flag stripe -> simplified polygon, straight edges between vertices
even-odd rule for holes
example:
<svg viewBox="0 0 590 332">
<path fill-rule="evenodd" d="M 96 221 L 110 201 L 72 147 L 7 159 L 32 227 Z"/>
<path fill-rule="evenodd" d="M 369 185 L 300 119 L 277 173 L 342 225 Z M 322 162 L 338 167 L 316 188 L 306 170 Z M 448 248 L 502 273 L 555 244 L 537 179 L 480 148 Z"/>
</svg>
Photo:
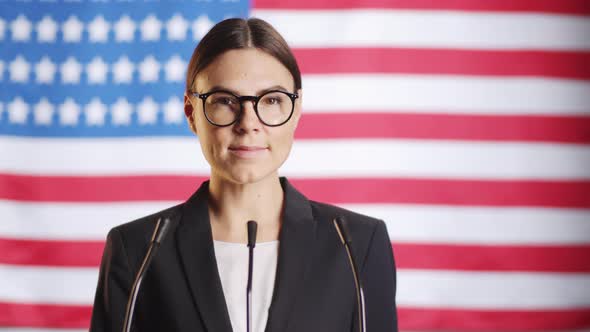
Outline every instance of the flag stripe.
<svg viewBox="0 0 590 332">
<path fill-rule="evenodd" d="M 523 0 L 519 1 L 503 0 L 488 1 L 484 0 L 464 0 L 442 1 L 420 0 L 341 0 L 337 1 L 323 0 L 254 0 L 253 5 L 254 9 L 308 10 L 340 9 L 345 10 L 360 8 L 374 8 L 439 10 L 484 11 L 519 12 L 541 12 L 565 14 L 574 14 L 579 15 L 590 14 L 590 6 L 587 1 L 581 0 L 556 1 L 554 0 Z"/>
<path fill-rule="evenodd" d="M 582 79 L 590 79 L 590 52 L 544 51 L 533 50 L 529 51 L 521 51 L 446 49 L 390 48 L 350 48 L 298 48 L 293 51 L 304 74 L 368 73 L 438 74 L 474 75 L 489 76 L 531 76 Z"/>
<path fill-rule="evenodd" d="M 588 234 L 590 234 L 590 209 L 564 209 L 509 207 L 488 207 L 400 204 L 340 204 L 346 209 L 385 220 L 392 241 L 402 243 L 414 243 L 490 245 L 515 245 L 578 246 L 588 244 Z M 109 229 L 118 225 L 156 212 L 180 203 L 180 201 L 82 203 L 74 202 L 57 203 L 51 202 L 25 202 L 0 200 L 0 214 L 3 218 L 0 228 L 0 237 L 27 240 L 86 241 L 104 241 Z"/>
<path fill-rule="evenodd" d="M 590 308 L 590 274 L 572 273 L 509 272 L 481 271 L 431 270 L 398 269 L 397 274 L 398 279 L 397 302 L 401 307 L 410 306 L 485 309 L 503 308 L 540 310 L 544 309 L 583 308 Z"/>
<path fill-rule="evenodd" d="M 459 331 L 486 330 L 508 330 L 512 331 L 572 329 L 578 329 L 586 327 L 590 322 L 590 309 L 548 310 L 513 311 L 428 308 L 398 307 L 398 314 L 400 330 L 426 330 L 434 325 Z M 91 306 L 46 305 L 30 304 L 0 303 L 0 322 L 13 328 L 0 328 L 0 331 L 23 332 L 78 332 L 78 330 L 54 329 L 55 328 L 87 328 L 91 313 Z M 24 328 L 15 329 L 19 326 L 34 326 L 51 328 L 51 330 Z"/>
<path fill-rule="evenodd" d="M 382 138 L 464 140 L 541 142 L 577 143 L 584 144 L 590 143 L 590 117 L 584 116 L 487 115 L 455 114 L 424 114 L 402 113 L 364 113 L 360 111 L 351 113 L 308 113 L 304 112 L 295 135 L 296 139 L 339 139 L 360 138 L 367 139 Z M 329 126 L 331 130 L 325 130 Z"/>
<path fill-rule="evenodd" d="M 397 303 L 401 306 L 414 306 L 485 309 L 535 309 L 590 308 L 590 273 L 502 272 L 487 271 L 483 272 L 469 271 L 397 269 L 398 283 Z M 60 303 L 58 304 L 87 305 L 92 304 L 98 276 L 98 268 L 46 267 L 19 265 L 0 265 L 0 277 L 9 287 L 0 288 L 0 301 L 43 304 Z"/>
<path fill-rule="evenodd" d="M 468 180 L 389 178 L 322 178 L 314 179 L 292 178 L 292 183 L 312 199 L 339 204 L 346 203 L 396 203 L 498 206 L 535 206 L 573 208 L 590 208 L 590 196 L 586 195 L 590 188 L 590 181 L 571 181 L 515 180 L 511 181 L 493 180 Z M 31 176 L 0 174 L 0 199 L 27 201 L 62 202 L 95 202 L 181 200 L 186 199 L 205 178 L 196 176 L 176 176 L 170 175 L 156 176 L 91 176 L 85 177 L 63 176 Z"/>
<path fill-rule="evenodd" d="M 584 16 L 517 13 L 472 12 L 467 15 L 460 11 L 397 10 L 379 9 L 335 10 L 277 10 L 255 9 L 252 16 L 261 18 L 272 24 L 294 48 L 371 47 L 404 47 L 415 48 L 537 50 L 590 50 L 590 40 L 586 37 L 590 31 L 590 23 Z"/>
<path fill-rule="evenodd" d="M 347 177 L 398 177 L 508 180 L 539 179 L 566 180 L 590 180 L 590 145 L 568 144 L 504 142 L 480 142 L 441 140 L 338 139 L 334 140 L 310 140 L 296 141 L 292 148 L 290 157 L 280 169 L 280 174 L 291 177 L 326 178 Z M 193 137 L 146 139 L 80 139 L 71 142 L 67 139 L 54 139 L 3 137 L 0 141 L 0 149 L 8 155 L 20 154 L 19 158 L 5 158 L 0 160 L 0 173 L 8 174 L 53 175 L 179 175 L 204 176 L 210 173 L 210 167 L 201 152 L 198 140 Z M 349 158 L 351 152 L 355 153 L 355 158 Z M 113 164 L 113 160 L 121 161 Z"/>
<path fill-rule="evenodd" d="M 543 272 L 590 272 L 590 260 L 586 259 L 590 256 L 590 246 L 567 247 L 525 246 L 493 246 L 444 244 L 431 244 L 393 243 L 396 265 L 401 268 L 416 269 L 429 269 L 487 271 L 520 271 Z"/>
<path fill-rule="evenodd" d="M 590 324 L 590 308 L 551 310 L 488 310 L 440 308 L 397 307 L 399 326 L 401 330 L 424 330 L 431 329 L 433 325 L 442 330 L 448 329 L 455 331 L 548 331 L 587 328 Z"/>
<path fill-rule="evenodd" d="M 0 258 L 0 264 L 25 265 L 67 267 L 98 267 L 101 259 L 104 246 L 104 242 L 100 241 L 63 241 L 29 240 L 0 238 L 0 250 L 4 253 Z"/>
<path fill-rule="evenodd" d="M 364 74 L 348 74 L 314 75 L 310 74 L 303 77 L 303 107 L 309 112 L 356 112 L 360 110 L 367 112 L 389 112 L 399 110 L 416 113 L 521 115 L 526 114 L 543 115 L 590 115 L 590 85 L 588 81 L 523 77 L 507 77 L 444 75 Z"/>
<path fill-rule="evenodd" d="M 590 261 L 586 259 L 590 254 L 590 246 L 563 246 L 557 247 L 525 246 L 494 246 L 426 244 L 418 243 L 393 243 L 397 268 L 424 269 L 491 271 L 567 272 L 590 272 Z M 4 239 L 0 238 L 0 250 L 5 253 L 0 259 L 0 264 L 44 266 L 84 267 L 98 267 L 105 242 L 97 241 L 53 241 Z"/>
<path fill-rule="evenodd" d="M 590 82 L 583 80 L 517 76 L 513 77 L 501 76 L 487 76 L 419 74 L 336 73 L 332 74 L 307 74 L 302 76 L 303 94 L 302 98 L 303 108 L 306 113 L 320 112 L 350 113 L 359 111 L 389 113 L 393 111 L 417 113 L 512 115 L 590 115 Z M 120 126 L 111 129 L 89 126 L 76 116 L 76 131 L 69 125 L 63 123 L 59 112 L 49 127 L 38 124 L 27 124 L 38 131 L 45 130 L 76 133 L 80 132 L 102 130 L 104 136 L 109 136 L 110 131 L 121 130 Z M 43 91 L 26 94 L 17 94 L 0 99 L 7 106 L 19 98 L 26 102 L 31 110 L 44 97 L 49 97 Z M 134 125 L 129 127 L 131 134 L 142 137 L 151 132 L 148 125 Z M 177 132 L 184 135 L 185 131 L 175 123 L 173 127 L 160 126 L 155 127 L 172 137 Z M 51 99 L 57 109 L 64 103 L 68 95 L 57 92 L 51 94 Z M 34 119 L 33 112 L 25 114 L 27 121 Z M 127 97 L 114 93 L 110 100 Z M 15 130 L 24 125 L 12 124 L 8 128 Z M 183 123 L 182 113 L 178 113 L 179 123 Z M 82 103 L 76 106 L 83 107 L 87 106 Z M 95 91 L 99 91 L 101 87 L 96 87 Z"/>
<path fill-rule="evenodd" d="M 0 302 L 0 325 L 4 326 L 19 327 L 39 327 L 62 328 L 88 328 L 91 316 L 92 306 L 74 305 L 44 304 L 16 303 L 12 302 Z M 9 331 L 26 331 L 24 330 L 18 330 L 14 329 Z M 53 330 L 45 332 L 58 332 Z M 65 332 L 71 330 L 62 330 Z M 0 327 L 0 331 L 4 330 Z"/>
</svg>

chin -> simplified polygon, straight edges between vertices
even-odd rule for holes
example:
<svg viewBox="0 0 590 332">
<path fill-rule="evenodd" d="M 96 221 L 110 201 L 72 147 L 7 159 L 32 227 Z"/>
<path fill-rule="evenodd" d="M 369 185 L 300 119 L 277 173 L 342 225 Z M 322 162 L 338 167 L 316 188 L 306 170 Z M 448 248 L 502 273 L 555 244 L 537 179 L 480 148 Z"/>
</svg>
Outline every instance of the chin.
<svg viewBox="0 0 590 332">
<path fill-rule="evenodd" d="M 267 172 L 259 170 L 245 170 L 235 170 L 227 172 L 224 177 L 230 181 L 239 184 L 250 184 L 258 182 L 267 178 L 272 175 L 276 175 L 278 173 L 271 171 L 267 171 Z"/>
</svg>

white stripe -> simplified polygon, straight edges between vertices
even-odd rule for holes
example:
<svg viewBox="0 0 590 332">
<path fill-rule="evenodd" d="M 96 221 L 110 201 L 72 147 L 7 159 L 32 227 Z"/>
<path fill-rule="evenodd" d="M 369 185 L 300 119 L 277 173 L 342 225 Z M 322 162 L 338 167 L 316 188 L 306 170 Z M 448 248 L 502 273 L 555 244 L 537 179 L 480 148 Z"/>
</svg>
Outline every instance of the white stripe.
<svg viewBox="0 0 590 332">
<path fill-rule="evenodd" d="M 437 75 L 355 74 L 335 74 L 331 75 L 303 75 L 303 112 L 360 112 L 364 111 L 385 112 L 397 111 L 418 113 L 463 114 L 546 114 L 550 115 L 579 114 L 590 115 L 590 82 L 575 80 L 535 78 L 476 77 L 472 76 Z"/>
<path fill-rule="evenodd" d="M 417 47 L 473 49 L 523 49 L 586 50 L 590 49 L 590 21 L 582 16 L 512 13 L 490 13 L 455 11 L 399 10 L 370 9 L 366 10 L 292 10 L 253 10 L 252 15 L 268 21 L 282 34 L 292 47 Z"/>
<path fill-rule="evenodd" d="M 435 307 L 454 308 L 487 309 L 546 309 L 583 308 L 590 306 L 590 274 L 542 273 L 502 272 L 474 272 L 435 270 L 398 269 L 397 302 L 399 306 Z"/>
<path fill-rule="evenodd" d="M 420 140 L 392 140 L 303 140 L 295 142 L 291 155 L 281 169 L 282 175 L 300 177 L 415 177 L 472 179 L 590 179 L 590 145 L 558 144 L 478 142 Z M 197 139 L 192 137 L 147 139 L 141 138 L 95 139 L 52 139 L 0 137 L 0 152 L 13 157 L 0 159 L 0 172 L 22 174 L 99 175 L 140 174 L 209 175 L 209 166 L 202 155 Z"/>
<path fill-rule="evenodd" d="M 584 307 L 590 305 L 590 274 L 527 273 L 465 272 L 437 270 L 410 270 L 398 269 L 398 305 L 403 306 L 425 306 L 485 308 L 550 309 Z M 11 287 L 0 287 L 0 301 L 7 302 L 82 304 L 92 304 L 99 270 L 92 268 L 61 268 L 31 267 L 0 265 L 0 280 Z"/>
<path fill-rule="evenodd" d="M 590 245 L 590 231 L 590 210 L 533 208 L 523 208 L 517 207 L 499 208 L 421 205 L 374 204 L 347 204 L 342 207 L 367 215 L 382 219 L 386 222 L 391 240 L 395 242 L 418 243 L 443 243 L 485 245 Z M 115 226 L 153 213 L 177 204 L 177 202 L 80 203 L 35 203 L 0 200 L 0 215 L 2 219 L 0 226 L 0 238 L 67 240 L 85 240 L 104 241 L 109 229 Z"/>
<path fill-rule="evenodd" d="M 572 209 L 509 207 L 496 208 L 482 207 L 443 206 L 435 205 L 357 204 L 359 205 L 344 205 L 344 207 L 360 213 L 382 219 L 386 223 L 390 238 L 393 242 L 488 245 L 590 245 L 590 222 L 590 210 Z"/>
<path fill-rule="evenodd" d="M 487 114 L 492 115 L 515 114 L 577 115 L 590 115 L 590 81 L 523 77 L 487 77 L 452 75 L 412 75 L 390 74 L 322 74 L 302 76 L 303 92 L 302 99 L 304 112 L 318 113 L 343 112 L 401 112 L 447 114 Z"/>
<path fill-rule="evenodd" d="M 45 304 L 52 304 L 57 303 L 79 305 L 91 304 L 94 297 L 98 279 L 98 268 L 92 268 L 37 267 L 25 266 L 17 266 L 0 264 L 0 278 L 4 285 L 10 285 L 10 287 L 0 287 L 0 302 L 19 302 Z"/>
<path fill-rule="evenodd" d="M 0 225 L 0 238 L 64 240 L 83 240 L 104 241 L 109 230 L 113 227 L 154 213 L 175 205 L 180 202 L 123 202 L 95 203 L 34 203 L 0 200 L 0 214 L 2 218 Z"/>
</svg>

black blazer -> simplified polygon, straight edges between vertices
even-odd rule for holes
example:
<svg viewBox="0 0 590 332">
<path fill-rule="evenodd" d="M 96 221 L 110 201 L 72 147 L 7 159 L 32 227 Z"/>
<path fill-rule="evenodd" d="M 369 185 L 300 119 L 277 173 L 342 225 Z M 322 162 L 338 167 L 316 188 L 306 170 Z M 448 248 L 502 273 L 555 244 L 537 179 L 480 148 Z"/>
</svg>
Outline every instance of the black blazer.
<svg viewBox="0 0 590 332">
<path fill-rule="evenodd" d="M 281 182 L 285 195 L 283 217 L 279 238 L 279 253 L 275 284 L 265 332 L 327 332 L 358 331 L 354 281 L 347 256 L 331 220 L 337 216 L 343 216 L 349 220 L 353 240 L 352 250 L 360 270 L 366 303 L 366 327 L 369 332 L 397 332 L 397 320 L 395 303 L 396 277 L 391 244 L 383 221 L 358 214 L 333 206 L 308 200 L 282 177 Z M 92 316 L 90 332 L 121 331 L 128 297 L 132 283 L 146 252 L 156 222 L 159 217 L 174 215 L 170 229 L 142 282 L 135 310 L 134 328 L 138 331 L 230 332 L 232 329 L 217 268 L 207 206 L 208 182 L 204 182 L 187 202 L 160 212 L 114 228 L 109 232 L 102 260 Z"/>
</svg>

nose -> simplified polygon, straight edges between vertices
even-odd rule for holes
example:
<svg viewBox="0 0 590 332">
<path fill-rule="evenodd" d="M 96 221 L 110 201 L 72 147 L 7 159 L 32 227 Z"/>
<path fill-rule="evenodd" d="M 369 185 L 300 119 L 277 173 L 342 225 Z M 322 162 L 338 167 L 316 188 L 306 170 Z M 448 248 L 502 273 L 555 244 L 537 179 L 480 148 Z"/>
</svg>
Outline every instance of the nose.
<svg viewBox="0 0 590 332">
<path fill-rule="evenodd" d="M 239 118 L 234 127 L 241 132 L 253 131 L 257 131 L 261 128 L 262 124 L 257 116 L 254 108 L 255 102 L 254 100 L 246 100 L 242 102 L 242 111 Z"/>
</svg>

